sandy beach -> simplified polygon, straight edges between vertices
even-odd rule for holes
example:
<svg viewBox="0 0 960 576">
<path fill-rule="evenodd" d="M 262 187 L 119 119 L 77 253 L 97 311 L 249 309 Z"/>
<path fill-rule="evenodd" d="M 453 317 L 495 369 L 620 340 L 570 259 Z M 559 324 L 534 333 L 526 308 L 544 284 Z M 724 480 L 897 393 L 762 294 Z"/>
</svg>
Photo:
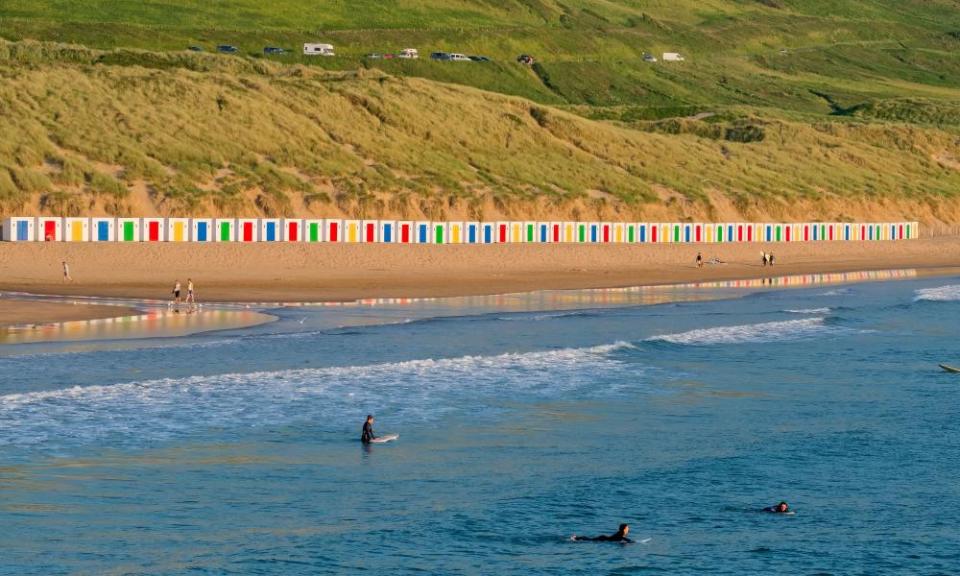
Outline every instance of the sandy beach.
<svg viewBox="0 0 960 576">
<path fill-rule="evenodd" d="M 47 323 L 98 319 L 137 314 L 137 310 L 129 307 L 80 303 L 74 304 L 55 302 L 43 302 L 5 298 L 0 301 L 0 327 L 30 324 L 43 324 Z"/>
<path fill-rule="evenodd" d="M 347 300 L 359 298 L 476 295 L 547 289 L 595 288 L 764 277 L 778 275 L 907 268 L 929 273 L 960 266 L 960 237 L 950 236 L 899 242 L 851 243 L 619 245 L 482 245 L 280 244 L 26 244 L 5 244 L 0 252 L 0 292 L 168 299 L 175 280 L 194 279 L 199 301 L 261 302 Z M 127 314 L 129 310 L 113 307 L 25 302 L 0 305 L 0 324 L 43 322 Z M 773 269 L 761 267 L 761 249 L 774 252 L 777 264 Z M 725 264 L 708 264 L 698 270 L 693 261 L 699 250 L 706 260 L 720 258 Z M 60 261 L 68 260 L 74 282 L 62 283 Z"/>
</svg>

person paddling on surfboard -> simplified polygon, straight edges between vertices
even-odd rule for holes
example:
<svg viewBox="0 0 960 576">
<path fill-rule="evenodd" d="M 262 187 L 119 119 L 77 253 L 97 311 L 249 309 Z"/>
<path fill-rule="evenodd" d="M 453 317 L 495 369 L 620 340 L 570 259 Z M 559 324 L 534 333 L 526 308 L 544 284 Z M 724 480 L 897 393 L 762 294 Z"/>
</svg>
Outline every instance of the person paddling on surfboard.
<svg viewBox="0 0 960 576">
<path fill-rule="evenodd" d="M 770 506 L 762 509 L 763 512 L 782 514 L 790 513 L 789 505 L 785 501 L 781 501 L 780 503 L 774 506 Z"/>
<path fill-rule="evenodd" d="M 571 539 L 575 541 L 589 541 L 608 542 L 633 543 L 633 540 L 627 537 L 630 529 L 628 524 L 624 523 L 619 526 L 618 530 L 615 534 L 609 535 L 602 535 L 594 537 L 579 536 L 573 535 Z"/>
<path fill-rule="evenodd" d="M 361 438 L 361 442 L 365 444 L 369 443 L 373 440 L 377 438 L 374 432 L 373 427 L 374 417 L 371 415 L 367 415 L 366 420 L 363 426 Z"/>
</svg>

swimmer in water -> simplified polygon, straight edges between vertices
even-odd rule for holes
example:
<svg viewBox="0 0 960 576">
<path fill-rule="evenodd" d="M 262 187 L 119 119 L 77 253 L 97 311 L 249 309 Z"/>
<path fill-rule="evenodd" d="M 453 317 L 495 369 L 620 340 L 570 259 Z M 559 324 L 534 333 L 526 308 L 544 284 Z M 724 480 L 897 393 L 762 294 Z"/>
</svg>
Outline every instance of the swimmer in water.
<svg viewBox="0 0 960 576">
<path fill-rule="evenodd" d="M 630 529 L 628 524 L 624 523 L 619 526 L 618 531 L 612 535 L 603 535 L 592 537 L 578 536 L 574 535 L 571 539 L 575 541 L 588 541 L 609 542 L 632 543 L 634 542 L 627 537 Z"/>
<path fill-rule="evenodd" d="M 371 415 L 367 415 L 366 420 L 363 426 L 361 437 L 361 442 L 365 444 L 369 443 L 376 438 L 373 428 L 374 417 Z"/>
<path fill-rule="evenodd" d="M 780 503 L 774 506 L 770 506 L 762 509 L 763 512 L 782 514 L 790 513 L 789 505 L 785 501 L 781 501 Z"/>
</svg>

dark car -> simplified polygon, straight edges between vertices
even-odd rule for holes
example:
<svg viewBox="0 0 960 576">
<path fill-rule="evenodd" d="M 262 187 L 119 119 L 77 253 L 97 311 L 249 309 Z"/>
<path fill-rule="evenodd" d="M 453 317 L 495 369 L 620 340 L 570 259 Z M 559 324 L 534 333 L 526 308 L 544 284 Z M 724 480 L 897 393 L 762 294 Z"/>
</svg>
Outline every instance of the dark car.
<svg viewBox="0 0 960 576">
<path fill-rule="evenodd" d="M 262 52 L 266 55 L 281 55 L 285 53 L 285 49 L 278 47 L 265 47 Z"/>
<path fill-rule="evenodd" d="M 203 52 L 204 50 L 202 47 L 198 46 L 189 46 L 188 49 L 189 51 L 198 52 Z"/>
<path fill-rule="evenodd" d="M 469 58 L 471 61 L 478 62 L 489 62 L 491 58 L 484 56 L 474 55 L 470 55 Z"/>
<path fill-rule="evenodd" d="M 450 60 L 450 54 L 445 52 L 431 52 L 430 58 L 434 60 Z"/>
<path fill-rule="evenodd" d="M 534 64 L 535 60 L 533 56 L 525 54 L 521 54 L 517 59 L 517 62 L 529 66 Z"/>
<path fill-rule="evenodd" d="M 228 53 L 235 53 L 240 52 L 238 48 L 232 45 L 217 45 L 217 52 Z"/>
</svg>

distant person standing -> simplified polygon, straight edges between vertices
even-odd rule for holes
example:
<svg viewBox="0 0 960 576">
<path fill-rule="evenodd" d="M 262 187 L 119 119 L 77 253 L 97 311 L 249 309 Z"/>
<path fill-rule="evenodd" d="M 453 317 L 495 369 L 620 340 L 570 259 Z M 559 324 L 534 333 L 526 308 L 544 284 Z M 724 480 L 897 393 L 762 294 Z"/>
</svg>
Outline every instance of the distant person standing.
<svg viewBox="0 0 960 576">
<path fill-rule="evenodd" d="M 179 280 L 176 279 L 174 287 L 172 291 L 174 298 L 174 303 L 177 310 L 179 310 L 179 306 L 181 302 L 181 284 Z"/>
<path fill-rule="evenodd" d="M 71 282 L 73 281 L 68 263 L 64 260 L 62 261 L 63 279 L 63 283 Z"/>
<path fill-rule="evenodd" d="M 703 260 L 702 253 L 698 251 L 696 258 L 696 262 L 697 268 L 702 268 L 703 266 Z"/>
<path fill-rule="evenodd" d="M 774 256 L 771 252 L 768 256 L 769 264 L 772 267 L 774 264 Z"/>
<path fill-rule="evenodd" d="M 196 302 L 195 298 L 194 285 L 192 279 L 188 278 L 187 285 L 187 292 L 186 301 L 191 312 L 193 311 Z"/>
<path fill-rule="evenodd" d="M 762 256 L 762 266 L 766 267 L 768 265 L 769 261 L 769 255 L 765 252 L 761 252 Z"/>
</svg>

